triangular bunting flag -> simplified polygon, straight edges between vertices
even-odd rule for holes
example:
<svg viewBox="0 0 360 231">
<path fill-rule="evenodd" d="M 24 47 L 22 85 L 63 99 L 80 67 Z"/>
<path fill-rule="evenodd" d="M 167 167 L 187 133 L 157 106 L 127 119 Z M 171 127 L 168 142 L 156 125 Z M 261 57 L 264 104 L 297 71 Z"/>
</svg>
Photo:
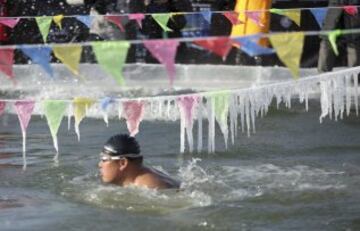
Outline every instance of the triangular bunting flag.
<svg viewBox="0 0 360 231">
<path fill-rule="evenodd" d="M 52 17 L 47 16 L 43 16 L 41 17 L 35 17 L 35 19 L 37 23 L 38 27 L 43 38 L 44 43 L 46 43 L 49 32 L 50 27 L 52 22 Z"/>
<path fill-rule="evenodd" d="M 53 141 L 54 147 L 58 153 L 59 151 L 57 139 L 57 133 L 61 123 L 63 117 L 67 108 L 67 104 L 65 101 L 59 100 L 45 100 L 44 102 L 43 100 L 43 105 L 44 113 L 47 119 L 48 126 L 49 126 Z"/>
<path fill-rule="evenodd" d="M 2 101 L 0 101 L 0 116 L 4 113 L 6 105 L 6 102 Z"/>
<path fill-rule="evenodd" d="M 145 15 L 140 13 L 135 13 L 137 14 L 129 14 L 129 20 L 136 20 L 136 21 L 140 28 L 142 28 L 142 21 L 145 17 Z"/>
<path fill-rule="evenodd" d="M 311 12 L 315 18 L 320 28 L 324 27 L 323 26 L 323 23 L 325 19 L 327 12 L 328 8 L 324 8 L 326 7 L 322 8 L 316 8 L 310 9 Z"/>
<path fill-rule="evenodd" d="M 13 72 L 14 54 L 14 49 L 10 48 L 6 48 L 4 49 L 0 49 L 0 72 L 1 72 L 5 73 L 11 80 L 14 77 Z"/>
<path fill-rule="evenodd" d="M 261 27 L 264 27 L 264 24 L 262 24 L 261 19 L 261 12 L 254 11 L 252 12 L 245 12 L 246 17 L 248 17 L 250 19 L 256 24 Z"/>
<path fill-rule="evenodd" d="M 2 24 L 8 27 L 13 28 L 16 26 L 20 19 L 6 18 L 0 18 L 0 24 Z"/>
<path fill-rule="evenodd" d="M 87 110 L 96 102 L 92 99 L 80 97 L 76 97 L 73 101 L 74 114 L 75 120 L 75 131 L 77 135 L 79 142 L 80 140 L 80 133 L 79 126 L 81 122 L 86 115 Z"/>
<path fill-rule="evenodd" d="M 179 42 L 175 40 L 144 40 L 144 45 L 159 62 L 165 65 L 168 75 L 169 75 L 170 85 L 173 86 L 173 84 L 175 76 L 175 59 L 177 48 L 179 44 Z"/>
<path fill-rule="evenodd" d="M 200 12 L 200 13 L 205 20 L 206 21 L 210 24 L 211 24 L 212 12 L 210 11 L 204 11 Z"/>
<path fill-rule="evenodd" d="M 27 56 L 35 63 L 39 64 L 52 78 L 53 74 L 53 70 L 50 64 L 51 58 L 51 54 L 52 50 L 50 47 L 46 46 L 38 47 L 34 47 L 20 46 L 21 51 Z"/>
<path fill-rule="evenodd" d="M 108 111 L 109 105 L 115 102 L 113 98 L 109 97 L 106 97 L 102 99 L 100 103 L 102 111 L 104 121 L 108 127 L 109 124 L 108 117 Z"/>
<path fill-rule="evenodd" d="M 291 19 L 293 21 L 299 26 L 300 26 L 301 20 L 301 10 L 297 9 L 290 9 L 288 10 L 278 9 L 272 8 L 274 9 L 270 9 L 270 12 L 276 14 L 282 15 L 287 17 Z"/>
<path fill-rule="evenodd" d="M 354 16 L 358 14 L 358 11 L 357 6 L 351 5 L 347 5 L 349 6 L 344 6 L 343 8 L 346 13 L 352 16 Z"/>
<path fill-rule="evenodd" d="M 62 29 L 62 21 L 64 17 L 64 15 L 55 15 L 57 16 L 53 16 L 54 23 L 61 29 Z"/>
<path fill-rule="evenodd" d="M 21 128 L 22 132 L 23 140 L 23 168 L 26 169 L 26 131 L 31 118 L 31 115 L 33 111 L 35 104 L 35 102 L 31 101 L 18 101 L 13 105 L 15 106 L 15 110 L 17 113 Z"/>
<path fill-rule="evenodd" d="M 330 32 L 329 31 L 328 36 L 329 40 L 333 50 L 336 55 L 339 55 L 339 52 L 337 46 L 337 42 L 336 44 L 337 39 L 342 33 L 342 31 L 340 30 L 335 30 Z"/>
<path fill-rule="evenodd" d="M 55 45 L 54 47 L 53 45 L 53 51 L 56 58 L 57 58 L 71 70 L 75 75 L 79 75 L 79 73 L 78 69 L 82 51 L 82 46 L 80 45 L 73 45 L 59 46 Z"/>
<path fill-rule="evenodd" d="M 232 47 L 232 40 L 228 38 L 216 38 L 218 39 L 200 40 L 194 41 L 193 43 L 206 49 L 220 56 L 224 59 L 226 58 L 230 51 Z"/>
<path fill-rule="evenodd" d="M 126 60 L 128 50 L 130 46 L 129 42 L 122 41 L 120 42 L 93 42 L 92 45 L 93 50 L 99 63 L 105 71 L 113 76 L 120 85 L 124 85 L 124 80 L 122 72 L 122 68 Z"/>
<path fill-rule="evenodd" d="M 253 36 L 249 37 L 243 37 L 235 38 L 234 40 L 240 44 L 240 49 L 250 56 L 253 57 L 261 55 L 268 55 L 273 54 L 276 52 L 273 49 L 265 47 L 259 45 L 255 42 L 252 40 L 254 39 Z"/>
<path fill-rule="evenodd" d="M 123 102 L 122 107 L 123 105 L 123 117 L 126 119 L 127 127 L 129 131 L 131 136 L 135 136 L 139 131 L 139 125 L 143 118 L 144 114 L 144 102 L 140 101 L 125 101 L 127 102 Z"/>
<path fill-rule="evenodd" d="M 304 32 L 296 32 L 294 33 L 282 33 L 270 35 L 270 40 L 272 44 L 275 49 L 278 56 L 282 61 L 290 70 L 294 77 L 299 77 L 299 68 L 301 56 L 303 51 L 304 37 Z M 288 45 L 291 44 L 291 46 Z"/>
<path fill-rule="evenodd" d="M 104 17 L 107 21 L 111 22 L 117 26 L 120 30 L 121 32 L 125 32 L 124 26 L 122 24 L 121 17 L 123 16 L 104 16 Z"/>
<path fill-rule="evenodd" d="M 230 21 L 232 25 L 236 25 L 242 23 L 239 18 L 239 13 L 235 12 L 224 12 L 223 15 Z"/>
<path fill-rule="evenodd" d="M 76 16 L 76 19 L 83 23 L 84 24 L 89 28 L 91 27 L 93 19 L 93 17 L 91 16 L 79 15 L 81 16 Z"/>
<path fill-rule="evenodd" d="M 169 28 L 168 29 L 167 24 L 171 16 L 171 14 L 153 14 L 151 15 L 153 18 L 158 24 L 165 32 L 170 32 L 173 30 Z"/>
<path fill-rule="evenodd" d="M 227 92 L 223 93 L 220 93 L 212 95 L 214 101 L 215 117 L 219 125 L 224 137 L 226 149 L 227 148 L 228 132 L 228 122 L 229 106 L 230 94 Z"/>
</svg>

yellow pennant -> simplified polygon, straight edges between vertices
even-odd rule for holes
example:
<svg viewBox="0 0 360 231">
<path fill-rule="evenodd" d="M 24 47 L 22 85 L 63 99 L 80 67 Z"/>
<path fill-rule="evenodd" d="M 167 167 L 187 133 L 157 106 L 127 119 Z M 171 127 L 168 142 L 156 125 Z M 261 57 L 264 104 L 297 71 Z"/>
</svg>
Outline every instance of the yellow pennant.
<svg viewBox="0 0 360 231">
<path fill-rule="evenodd" d="M 284 10 L 283 13 L 284 16 L 286 16 L 296 23 L 299 27 L 301 23 L 301 11 L 299 10 Z"/>
<path fill-rule="evenodd" d="M 53 48 L 53 51 L 56 58 L 57 58 L 69 68 L 75 75 L 79 75 L 79 73 L 78 69 L 82 51 L 82 46 L 78 45 L 57 46 L 56 47 L 56 44 Z"/>
<path fill-rule="evenodd" d="M 272 35 L 270 35 L 270 40 L 272 45 L 275 49 L 278 56 L 283 63 L 288 67 L 295 78 L 298 78 L 299 74 L 299 67 L 302 54 L 303 50 L 304 38 L 304 32 L 296 32 L 294 33 L 283 33 Z"/>
<path fill-rule="evenodd" d="M 75 131 L 77 135 L 79 140 L 80 140 L 80 136 L 79 127 L 80 123 L 86 115 L 87 111 L 95 102 L 95 100 L 89 98 L 79 97 L 75 97 L 73 101 L 74 114 L 75 120 Z"/>
<path fill-rule="evenodd" d="M 62 29 L 62 21 L 64 17 L 64 15 L 55 15 L 57 16 L 53 16 L 53 20 L 56 25 L 61 29 Z"/>
</svg>

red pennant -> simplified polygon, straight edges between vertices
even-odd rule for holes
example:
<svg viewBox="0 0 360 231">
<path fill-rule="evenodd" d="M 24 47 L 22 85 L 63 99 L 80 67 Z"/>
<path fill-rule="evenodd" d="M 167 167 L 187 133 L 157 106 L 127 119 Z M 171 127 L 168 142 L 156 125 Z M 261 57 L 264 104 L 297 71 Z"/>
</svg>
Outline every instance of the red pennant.
<svg viewBox="0 0 360 231">
<path fill-rule="evenodd" d="M 114 23 L 121 31 L 121 32 L 125 32 L 124 26 L 122 24 L 121 20 L 121 16 L 105 16 L 105 19 L 109 21 L 110 22 Z"/>
<path fill-rule="evenodd" d="M 230 51 L 232 47 L 232 40 L 228 38 L 216 38 L 218 39 L 206 40 L 202 40 L 194 41 L 193 43 L 204 48 L 209 50 L 214 53 L 220 56 L 224 59 L 226 58 Z"/>
<path fill-rule="evenodd" d="M 139 131 L 139 126 L 141 121 L 142 121 L 144 114 L 144 109 L 145 107 L 144 102 L 140 101 L 125 101 L 127 102 L 123 102 L 122 107 L 123 105 L 123 113 L 125 120 L 126 118 L 127 127 L 129 131 L 131 136 L 135 136 Z"/>
<path fill-rule="evenodd" d="M 232 25 L 242 24 L 240 23 L 243 23 L 239 20 L 238 16 L 239 18 L 239 13 L 235 12 L 226 12 L 222 14 L 232 23 Z"/>
<path fill-rule="evenodd" d="M 14 49 L 10 48 L 6 48 L 4 49 L 0 49 L 0 71 L 4 73 L 8 76 L 10 77 L 10 79 L 14 77 L 13 74 L 14 53 Z"/>
<path fill-rule="evenodd" d="M 354 15 L 358 14 L 358 10 L 356 6 L 352 5 L 348 5 L 350 6 L 344 6 L 343 8 L 346 13 L 352 16 L 356 16 Z"/>
</svg>

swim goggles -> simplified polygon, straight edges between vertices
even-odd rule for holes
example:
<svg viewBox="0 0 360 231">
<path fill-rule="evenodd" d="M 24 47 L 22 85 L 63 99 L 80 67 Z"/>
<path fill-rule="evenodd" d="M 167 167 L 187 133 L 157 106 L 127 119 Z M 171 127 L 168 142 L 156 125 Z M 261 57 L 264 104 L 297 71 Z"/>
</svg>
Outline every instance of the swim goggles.
<svg viewBox="0 0 360 231">
<path fill-rule="evenodd" d="M 126 154 L 118 156 L 110 156 L 109 154 L 102 152 L 101 151 L 100 156 L 101 161 L 105 162 L 108 161 L 119 160 L 127 158 L 138 158 L 142 157 L 142 155 L 136 154 Z"/>
</svg>

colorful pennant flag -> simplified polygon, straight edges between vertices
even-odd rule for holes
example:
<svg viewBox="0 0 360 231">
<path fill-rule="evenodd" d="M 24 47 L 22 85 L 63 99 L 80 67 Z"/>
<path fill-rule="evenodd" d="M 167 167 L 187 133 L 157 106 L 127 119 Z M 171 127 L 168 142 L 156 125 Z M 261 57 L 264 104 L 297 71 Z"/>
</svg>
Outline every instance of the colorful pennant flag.
<svg viewBox="0 0 360 231">
<path fill-rule="evenodd" d="M 52 136 L 54 147 L 57 153 L 59 152 L 57 137 L 57 133 L 61 123 L 63 117 L 67 108 L 67 104 L 65 101 L 59 100 L 47 100 L 43 101 L 43 106 L 45 117 L 46 115 L 48 125 Z"/>
<path fill-rule="evenodd" d="M 14 28 L 16 26 L 20 19 L 16 18 L 17 19 L 9 18 L 0 18 L 0 24 L 4 25 L 10 28 Z"/>
<path fill-rule="evenodd" d="M 291 19 L 293 21 L 299 26 L 300 26 L 301 20 L 301 10 L 299 9 L 290 9 L 288 10 L 278 9 L 272 8 L 274 9 L 270 9 L 270 12 L 276 14 L 282 15 L 287 17 Z"/>
<path fill-rule="evenodd" d="M 202 47 L 209 50 L 210 51 L 217 55 L 218 55 L 224 59 L 226 59 L 227 56 L 232 48 L 232 40 L 229 38 L 215 38 L 217 39 L 203 40 L 197 40 L 193 42 L 194 44 Z"/>
<path fill-rule="evenodd" d="M 66 66 L 76 75 L 80 75 L 78 70 L 82 51 L 82 46 L 80 45 L 75 45 L 59 46 L 55 45 L 54 47 L 53 45 L 53 51 L 56 58 L 57 58 Z"/>
<path fill-rule="evenodd" d="M 223 15 L 230 21 L 232 25 L 235 25 L 243 23 L 239 18 L 239 13 L 235 12 L 224 12 Z"/>
<path fill-rule="evenodd" d="M 4 49 L 0 49 L 0 71 L 7 75 L 11 80 L 14 76 L 13 73 L 14 55 L 14 49 L 10 48 L 6 48 Z"/>
<path fill-rule="evenodd" d="M 225 146 L 227 149 L 228 131 L 228 122 L 229 106 L 230 94 L 227 92 L 223 92 L 225 93 L 220 93 L 212 95 L 214 102 L 214 108 L 216 121 L 217 121 L 223 134 L 225 142 Z"/>
<path fill-rule="evenodd" d="M 323 7 L 325 8 L 316 8 L 310 9 L 311 12 L 315 18 L 320 28 L 324 27 L 323 26 L 323 23 L 325 19 L 327 12 L 328 8 L 326 7 L 327 8 Z"/>
<path fill-rule="evenodd" d="M 98 62 L 106 72 L 110 74 L 114 77 L 118 84 L 122 85 L 126 84 L 123 77 L 122 70 L 123 66 L 126 60 L 128 50 L 130 46 L 129 42 L 123 41 L 118 42 L 93 42 L 92 47 Z"/>
<path fill-rule="evenodd" d="M 210 11 L 204 11 L 200 12 L 200 13 L 205 20 L 206 21 L 210 24 L 211 24 L 212 12 Z"/>
<path fill-rule="evenodd" d="M 144 114 L 144 106 L 145 106 L 143 101 L 127 101 L 122 103 L 123 111 L 123 115 L 126 120 L 128 130 L 129 130 L 131 136 L 135 136 L 139 131 L 139 126 L 141 121 L 142 121 Z"/>
<path fill-rule="evenodd" d="M 173 84 L 175 77 L 175 58 L 178 45 L 179 47 L 179 42 L 175 40 L 144 40 L 144 45 L 159 62 L 165 65 L 167 72 L 169 76 L 170 86 L 173 86 Z"/>
<path fill-rule="evenodd" d="M 31 118 L 31 115 L 33 111 L 35 104 L 35 102 L 33 101 L 18 101 L 13 105 L 15 106 L 15 110 L 17 113 L 21 128 L 22 132 L 23 140 L 23 168 L 25 171 L 27 163 L 26 162 L 26 131 Z"/>
<path fill-rule="evenodd" d="M 51 58 L 51 54 L 52 50 L 51 47 L 45 46 L 38 47 L 34 47 L 20 46 L 21 51 L 27 56 L 35 63 L 39 64 L 52 78 L 53 76 L 53 70 L 50 64 Z"/>
<path fill-rule="evenodd" d="M 136 21 L 140 28 L 142 28 L 142 21 L 145 17 L 145 15 L 140 13 L 134 13 L 136 14 L 131 14 L 127 17 L 129 17 L 129 20 L 136 20 Z"/>
<path fill-rule="evenodd" d="M 76 16 L 76 19 L 83 23 L 85 25 L 89 28 L 91 28 L 92 23 L 93 19 L 93 17 L 92 16 L 78 15 L 80 16 Z"/>
<path fill-rule="evenodd" d="M 272 44 L 275 49 L 278 56 L 283 63 L 288 67 L 295 78 L 299 77 L 299 68 L 301 56 L 303 51 L 304 37 L 304 32 L 296 32 L 294 33 L 282 33 L 270 35 L 270 40 Z M 288 45 L 291 44 L 291 46 Z"/>
<path fill-rule="evenodd" d="M 171 14 L 153 14 L 151 15 L 152 17 L 165 32 L 169 32 L 174 31 L 171 28 L 167 27 L 167 24 L 171 16 Z"/>
<path fill-rule="evenodd" d="M 337 39 L 341 34 L 342 36 L 342 31 L 340 30 L 336 30 L 329 32 L 328 35 L 329 40 L 331 45 L 334 52 L 338 57 L 339 53 L 336 41 L 337 41 Z"/>
<path fill-rule="evenodd" d="M 55 15 L 57 16 L 53 16 L 53 20 L 56 25 L 61 29 L 62 29 L 62 21 L 64 17 L 64 15 Z"/>
<path fill-rule="evenodd" d="M 50 28 L 52 21 L 52 17 L 48 16 L 43 16 L 39 17 L 35 17 L 35 19 L 37 23 L 38 27 L 43 38 L 44 43 L 46 43 Z"/>
<path fill-rule="evenodd" d="M 268 55 L 273 54 L 276 52 L 273 49 L 265 47 L 259 45 L 255 42 L 252 40 L 256 37 L 252 36 L 247 36 L 249 37 L 243 37 L 235 38 L 234 40 L 239 43 L 240 47 L 240 49 L 250 56 L 253 57 L 261 55 Z"/>
<path fill-rule="evenodd" d="M 123 16 L 104 16 L 104 17 L 107 21 L 111 22 L 117 26 L 120 30 L 121 32 L 125 32 L 124 26 L 122 24 L 121 17 Z"/>
<path fill-rule="evenodd" d="M 2 101 L 0 101 L 0 116 L 4 113 L 6 105 L 6 102 Z"/>
<path fill-rule="evenodd" d="M 105 122 L 107 126 L 109 125 L 108 116 L 108 112 L 107 112 L 109 105 L 115 102 L 113 98 L 109 97 L 106 97 L 102 99 L 100 103 L 103 115 L 104 122 Z"/>
<path fill-rule="evenodd" d="M 80 140 L 80 133 L 79 126 L 81 122 L 86 115 L 87 110 L 95 103 L 95 100 L 89 98 L 77 97 L 73 100 L 74 115 L 75 119 L 75 131 L 77 135 L 79 142 Z"/>
<path fill-rule="evenodd" d="M 246 17 L 253 21 L 256 24 L 261 27 L 264 27 L 264 25 L 261 21 L 261 12 L 254 11 L 252 12 L 245 12 Z"/>
<path fill-rule="evenodd" d="M 344 11 L 348 14 L 352 16 L 354 16 L 358 14 L 358 10 L 357 6 L 351 5 L 347 5 L 349 6 L 343 6 Z"/>
</svg>

